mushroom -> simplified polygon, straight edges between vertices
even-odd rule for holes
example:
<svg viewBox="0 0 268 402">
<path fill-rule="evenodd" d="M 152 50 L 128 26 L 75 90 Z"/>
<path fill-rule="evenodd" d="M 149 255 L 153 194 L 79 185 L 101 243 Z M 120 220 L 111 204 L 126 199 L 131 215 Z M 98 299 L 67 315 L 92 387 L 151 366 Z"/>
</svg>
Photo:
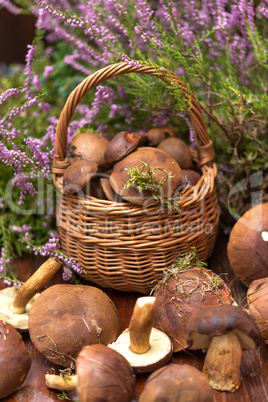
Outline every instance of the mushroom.
<svg viewBox="0 0 268 402">
<path fill-rule="evenodd" d="M 203 371 L 213 388 L 222 391 L 227 391 L 232 392 L 240 388 L 241 382 L 240 367 L 242 355 L 242 350 L 248 350 L 257 348 L 261 342 L 261 336 L 257 326 L 252 318 L 242 309 L 233 305 L 224 305 L 220 306 L 216 306 L 201 310 L 196 313 L 189 319 L 186 332 L 186 336 L 188 347 L 193 350 L 201 349 L 207 351 L 203 367 Z"/>
<path fill-rule="evenodd" d="M 160 401 L 171 402 L 177 401 L 184 402 L 192 402 L 196 401 L 201 402 L 212 402 L 213 398 L 213 390 L 204 374 L 194 367 L 187 364 L 170 364 L 159 369 L 150 375 L 145 383 L 144 388 L 139 398 L 139 402 L 156 402 Z"/>
<path fill-rule="evenodd" d="M 161 367 L 170 360 L 172 353 L 172 344 L 167 335 L 153 327 L 153 325 L 155 314 L 155 297 L 146 296 L 137 299 L 132 315 L 129 326 L 118 338 L 114 343 L 107 345 L 111 348 L 123 355 L 129 362 L 135 372 L 151 372 Z"/>
<path fill-rule="evenodd" d="M 227 247 L 227 251 L 230 264 L 234 272 L 237 276 L 247 287 L 255 280 L 263 278 L 268 276 L 268 203 L 264 203 L 255 206 L 248 211 L 236 222 L 231 231 Z"/>
<path fill-rule="evenodd" d="M 101 166 L 106 166 L 107 164 L 106 160 L 104 156 L 106 149 L 109 145 L 109 141 L 104 137 L 94 133 L 90 132 L 80 133 L 75 135 L 72 140 L 70 144 L 70 152 L 74 155 L 79 157 L 83 159 L 87 159 L 95 162 Z"/>
<path fill-rule="evenodd" d="M 100 181 L 103 191 L 106 197 L 109 201 L 120 202 L 124 201 L 123 200 L 113 189 L 108 178 L 101 178 Z"/>
<path fill-rule="evenodd" d="M 112 164 L 120 160 L 127 155 L 133 151 L 138 147 L 145 137 L 145 133 L 141 132 L 137 132 L 132 133 L 124 131 L 117 134 L 110 142 L 105 152 L 105 158 L 108 164 Z"/>
<path fill-rule="evenodd" d="M 172 127 L 157 127 L 155 128 L 149 129 L 147 133 L 148 145 L 153 147 L 156 146 L 162 141 L 167 138 L 172 137 L 178 137 L 179 135 L 177 131 L 177 130 Z"/>
<path fill-rule="evenodd" d="M 201 177 L 201 175 L 197 172 L 193 170 L 189 169 L 182 169 L 183 178 L 182 180 L 181 187 L 185 187 L 186 185 L 195 186 L 200 179 Z"/>
<path fill-rule="evenodd" d="M 11 324 L 15 328 L 20 331 L 28 330 L 28 321 L 30 310 L 34 302 L 39 296 L 38 292 L 43 288 L 59 269 L 62 265 L 61 261 L 54 257 L 51 257 L 41 265 L 29 279 L 25 282 L 21 288 L 17 287 L 8 287 L 0 291 L 0 319 Z"/>
<path fill-rule="evenodd" d="M 157 148 L 162 150 L 166 152 L 172 156 L 176 161 L 182 169 L 190 169 L 192 165 L 192 160 L 190 148 L 183 140 L 176 137 L 170 137 L 172 138 L 167 138 L 162 141 L 158 144 Z"/>
<path fill-rule="evenodd" d="M 248 289 L 247 293 L 247 297 L 250 315 L 252 316 L 258 327 L 261 333 L 262 338 L 268 343 L 268 307 L 267 309 L 268 303 L 268 277 L 259 279 L 252 282 Z"/>
<path fill-rule="evenodd" d="M 24 343 L 21 334 L 11 325 L 4 321 L 0 321 L 0 362 L 1 366 L 0 387 L 0 399 L 5 398 L 14 392 L 23 383 L 27 376 L 31 366 L 31 356 Z"/>
<path fill-rule="evenodd" d="M 98 170 L 98 164 L 94 161 L 83 159 L 76 159 L 65 171 L 63 177 L 63 194 L 69 195 L 77 193 L 82 190 L 86 187 L 88 183 L 97 172 Z"/>
<path fill-rule="evenodd" d="M 52 286 L 44 291 L 34 303 L 31 309 L 29 317 L 29 329 L 30 337 L 34 345 L 50 362 L 67 367 L 72 367 L 77 356 L 83 346 L 97 343 L 106 344 L 114 341 L 121 332 L 121 323 L 118 311 L 110 298 L 101 290 L 93 286 L 79 285 L 58 284 Z"/>
<path fill-rule="evenodd" d="M 186 267 L 174 265 L 172 268 L 166 271 L 161 281 L 155 286 L 153 295 L 156 297 L 156 312 L 154 326 L 168 335 L 173 343 L 174 353 L 187 348 L 186 333 L 186 329 L 188 321 L 191 316 L 205 308 L 221 304 L 231 304 L 233 301 L 230 289 L 218 275 L 203 266 L 190 266 Z"/>
<path fill-rule="evenodd" d="M 162 150 L 150 147 L 141 147 L 130 154 L 114 165 L 110 178 L 110 183 L 115 192 L 121 196 L 126 200 L 135 204 L 141 205 L 147 202 L 147 206 L 150 203 L 155 203 L 155 200 L 152 196 L 151 191 L 147 190 L 140 192 L 137 186 L 126 187 L 126 182 L 131 178 L 127 170 L 134 167 L 137 169 L 141 169 L 143 162 L 149 165 L 155 176 L 158 181 L 165 179 L 167 176 L 166 172 L 171 175 L 163 185 L 161 188 L 156 190 L 160 192 L 159 196 L 163 196 L 167 198 L 172 196 L 177 187 L 182 183 L 182 175 L 180 167 L 172 157 Z"/>
<path fill-rule="evenodd" d="M 126 359 L 120 354 L 104 345 L 98 344 L 88 346 L 84 346 L 77 357 L 76 366 L 76 375 L 62 377 L 62 376 L 46 374 L 46 385 L 50 388 L 67 391 L 75 390 L 77 387 L 79 402 L 95 402 L 100 401 L 119 402 L 130 402 L 134 393 L 135 383 L 135 378 L 131 367 Z"/>
</svg>

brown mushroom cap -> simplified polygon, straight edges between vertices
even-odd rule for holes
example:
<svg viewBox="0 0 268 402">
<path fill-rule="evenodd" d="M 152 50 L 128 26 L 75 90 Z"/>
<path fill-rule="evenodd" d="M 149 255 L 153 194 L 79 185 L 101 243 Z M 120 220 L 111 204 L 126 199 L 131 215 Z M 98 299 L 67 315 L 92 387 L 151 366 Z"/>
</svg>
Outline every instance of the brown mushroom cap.
<svg viewBox="0 0 268 402">
<path fill-rule="evenodd" d="M 113 189 L 108 178 L 101 178 L 100 181 L 103 191 L 107 199 L 111 201 L 118 202 L 122 202 L 123 200 Z"/>
<path fill-rule="evenodd" d="M 19 333 L 13 326 L 3 321 L 0 321 L 0 364 L 1 368 L 0 385 L 0 399 L 5 398 L 11 394 L 23 383 L 26 378 L 31 366 L 31 356 L 24 343 L 22 337 Z"/>
<path fill-rule="evenodd" d="M 148 145 L 153 147 L 156 146 L 162 141 L 167 138 L 172 137 L 178 137 L 179 135 L 176 129 L 172 127 L 156 127 L 156 128 L 149 129 L 147 133 Z"/>
<path fill-rule="evenodd" d="M 82 159 L 78 159 L 70 165 L 65 171 L 63 177 L 63 193 L 67 195 L 77 193 L 84 188 L 87 184 L 98 171 L 98 164 L 91 160 Z"/>
<path fill-rule="evenodd" d="M 242 309 L 233 305 L 222 305 L 220 306 L 215 306 L 201 310 L 196 313 L 189 319 L 186 332 L 187 343 L 189 348 L 195 350 L 200 349 L 205 350 L 208 348 L 213 337 L 225 335 L 233 331 L 237 336 L 241 344 L 242 350 L 254 349 L 260 345 L 261 341 L 260 333 L 253 319 Z"/>
<path fill-rule="evenodd" d="M 172 402 L 177 401 L 186 402 L 190 401 L 207 402 L 211 402 L 213 399 L 213 390 L 204 374 L 194 367 L 187 364 L 180 365 L 178 364 L 170 364 L 159 369 L 150 375 L 145 384 L 144 389 L 140 395 L 139 402 L 155 402 L 159 401 Z"/>
<path fill-rule="evenodd" d="M 76 372 L 78 379 L 78 393 L 79 401 L 84 402 L 106 401 L 115 402 L 130 402 L 133 396 L 135 387 L 135 379 L 132 368 L 126 359 L 120 354 L 104 345 L 98 344 L 83 347 L 77 358 Z"/>
<path fill-rule="evenodd" d="M 29 330 L 31 339 L 36 348 L 52 363 L 70 367 L 83 346 L 98 343 L 107 344 L 114 341 L 121 332 L 121 323 L 119 314 L 113 302 L 104 292 L 97 288 L 92 286 L 60 284 L 52 286 L 44 291 L 36 300 L 31 309 L 29 319 Z"/>
<path fill-rule="evenodd" d="M 181 168 L 182 169 L 190 169 L 192 165 L 192 159 L 191 155 L 190 148 L 183 140 L 176 137 L 170 137 L 172 138 L 167 138 L 160 143 L 157 147 L 157 148 L 161 149 L 171 155 L 177 162 Z"/>
<path fill-rule="evenodd" d="M 106 149 L 109 145 L 109 141 L 104 137 L 94 133 L 89 132 L 85 133 L 80 133 L 74 136 L 71 142 L 70 147 L 70 152 L 74 155 L 79 157 L 83 159 L 87 159 L 95 162 L 101 166 L 105 166 L 107 163 L 104 156 Z"/>
<path fill-rule="evenodd" d="M 188 184 L 191 186 L 195 186 L 201 177 L 201 175 L 197 172 L 193 170 L 189 169 L 182 169 L 183 179 L 180 187 L 185 186 Z"/>
<path fill-rule="evenodd" d="M 154 293 L 157 305 L 154 326 L 168 335 L 172 341 L 174 352 L 187 348 L 186 333 L 187 324 L 191 316 L 205 308 L 221 304 L 230 304 L 234 301 L 231 296 L 231 291 L 221 278 L 212 271 L 204 267 L 194 267 L 185 271 L 179 272 L 175 272 L 160 282 Z"/>
<path fill-rule="evenodd" d="M 182 181 L 182 175 L 180 167 L 174 159 L 165 152 L 159 149 L 150 147 L 141 147 L 136 150 L 115 164 L 110 179 L 111 185 L 115 192 L 128 201 L 141 206 L 145 201 L 145 199 L 151 197 L 150 191 L 145 191 L 142 195 L 136 187 L 132 186 L 128 188 L 125 188 L 125 183 L 131 178 L 126 169 L 135 167 L 140 170 L 144 162 L 150 165 L 150 169 L 163 169 L 161 170 L 154 170 L 154 174 L 157 180 L 160 180 L 166 178 L 166 173 L 162 171 L 165 170 L 173 176 L 165 182 L 162 188 L 164 197 L 171 197 L 175 190 Z"/>
<path fill-rule="evenodd" d="M 249 287 L 247 293 L 248 304 L 250 313 L 257 325 L 261 333 L 262 338 L 264 339 L 267 344 L 268 340 L 268 307 L 267 309 L 268 303 L 268 277 L 253 281 Z"/>
<path fill-rule="evenodd" d="M 264 203 L 255 206 L 244 214 L 236 223 L 232 228 L 227 248 L 227 251 L 230 264 L 235 273 L 242 282 L 247 286 L 255 280 L 263 278 L 268 276 L 268 203 Z"/>
<path fill-rule="evenodd" d="M 138 147 L 140 140 L 141 137 L 135 133 L 132 133 L 124 131 L 117 134 L 110 142 L 105 152 L 105 158 L 108 164 L 112 164 L 120 160 Z"/>
</svg>

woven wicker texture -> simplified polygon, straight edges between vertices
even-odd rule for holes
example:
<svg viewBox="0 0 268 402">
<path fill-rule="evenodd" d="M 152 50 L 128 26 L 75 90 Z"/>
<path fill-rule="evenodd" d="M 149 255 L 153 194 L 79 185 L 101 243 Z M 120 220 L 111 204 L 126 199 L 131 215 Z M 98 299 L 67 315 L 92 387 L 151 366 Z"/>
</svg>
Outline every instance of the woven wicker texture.
<svg viewBox="0 0 268 402">
<path fill-rule="evenodd" d="M 155 206 L 144 208 L 127 202 L 121 203 L 104 200 L 81 194 L 68 196 L 62 194 L 62 176 L 70 161 L 66 157 L 67 129 L 76 107 L 89 90 L 107 80 L 126 73 L 143 73 L 159 78 L 166 82 L 175 82 L 182 86 L 187 96 L 187 88 L 178 77 L 166 70 L 162 72 L 151 66 L 132 66 L 123 62 L 105 67 L 88 77 L 75 88 L 68 98 L 60 116 L 57 128 L 53 166 L 54 183 L 59 192 L 56 215 L 62 250 L 69 256 L 77 260 L 86 272 L 83 277 L 105 288 L 109 287 L 123 291 L 146 293 L 150 292 L 152 282 L 161 277 L 164 269 L 170 268 L 179 253 L 184 253 L 194 246 L 200 258 L 205 261 L 212 253 L 217 233 L 220 210 L 215 188 L 215 179 L 217 172 L 212 144 L 209 138 L 200 107 L 193 95 L 191 99 L 192 105 L 190 112 L 192 123 L 195 129 L 198 143 L 197 151 L 192 152 L 193 158 L 198 164 L 202 173 L 201 178 L 195 186 L 187 190 L 181 197 L 177 210 L 173 211 Z"/>
</svg>

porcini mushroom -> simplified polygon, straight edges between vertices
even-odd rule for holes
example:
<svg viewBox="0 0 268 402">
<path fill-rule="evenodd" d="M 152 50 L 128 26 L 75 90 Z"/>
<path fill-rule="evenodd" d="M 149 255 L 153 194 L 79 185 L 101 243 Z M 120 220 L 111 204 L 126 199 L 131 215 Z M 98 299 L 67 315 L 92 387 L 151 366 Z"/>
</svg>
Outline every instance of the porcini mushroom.
<svg viewBox="0 0 268 402">
<path fill-rule="evenodd" d="M 179 138 L 175 137 L 170 137 L 172 138 L 167 138 L 162 141 L 158 144 L 157 148 L 162 150 L 166 152 L 172 156 L 177 162 L 181 168 L 182 169 L 190 169 L 192 165 L 192 159 L 191 155 L 190 148 L 186 143 L 186 142 Z"/>
<path fill-rule="evenodd" d="M 109 140 L 102 136 L 91 132 L 86 132 L 84 133 L 80 133 L 75 135 L 72 140 L 70 144 L 70 152 L 74 155 L 79 157 L 83 159 L 87 159 L 95 162 L 101 166 L 106 166 L 107 164 L 106 160 L 104 156 L 106 149 L 109 144 Z"/>
<path fill-rule="evenodd" d="M 63 194 L 68 195 L 78 193 L 86 187 L 88 183 L 97 172 L 98 170 L 98 165 L 96 162 L 84 159 L 76 159 L 72 164 L 68 166 L 64 173 L 63 178 Z"/>
<path fill-rule="evenodd" d="M 79 402 L 90 402 L 103 401 L 116 402 L 120 401 L 125 402 L 130 402 L 134 393 L 135 379 L 132 368 L 126 359 L 120 354 L 104 345 L 98 344 L 83 347 L 77 358 L 76 365 L 76 375 L 68 376 L 61 376 L 46 374 L 46 385 L 50 388 L 66 391 L 74 390 L 77 387 Z"/>
<path fill-rule="evenodd" d="M 252 282 L 249 287 L 247 293 L 247 298 L 250 315 L 252 316 L 258 327 L 261 333 L 262 338 L 268 343 L 268 287 L 268 277 L 259 279 Z"/>
<path fill-rule="evenodd" d="M 102 187 L 102 189 L 107 199 L 110 201 L 118 202 L 122 202 L 123 201 L 122 197 L 117 194 L 113 189 L 108 178 L 100 178 L 100 183 Z"/>
<path fill-rule="evenodd" d="M 231 231 L 227 248 L 227 251 L 230 264 L 237 277 L 248 287 L 254 280 L 260 279 L 268 276 L 268 203 L 263 203 L 255 206 L 249 210 L 236 222 Z"/>
<path fill-rule="evenodd" d="M 133 133 L 125 131 L 115 134 L 115 136 L 110 142 L 105 152 L 105 158 L 108 164 L 112 164 L 117 162 L 130 153 L 136 149 L 139 145 L 143 137 L 141 133 Z"/>
<path fill-rule="evenodd" d="M 28 330 L 28 319 L 30 310 L 34 302 L 39 296 L 38 292 L 43 288 L 59 269 L 62 265 L 61 261 L 55 257 L 51 257 L 41 265 L 29 279 L 25 282 L 21 288 L 17 287 L 7 287 L 0 291 L 0 319 L 11 324 L 15 328 L 22 331 Z"/>
<path fill-rule="evenodd" d="M 0 382 L 0 399 L 5 398 L 14 392 L 23 383 L 27 376 L 31 366 L 31 356 L 24 343 L 21 334 L 11 325 L 4 321 L 0 321 L 0 365 L 1 369 Z"/>
<path fill-rule="evenodd" d="M 153 294 L 156 298 L 156 312 L 154 326 L 168 335 L 173 343 L 174 353 L 187 348 L 186 335 L 186 327 L 190 317 L 204 308 L 221 304 L 230 304 L 234 301 L 231 295 L 231 291 L 221 278 L 212 271 L 204 267 L 190 266 L 183 268 L 183 265 L 178 264 L 173 267 L 164 274 L 163 278 L 156 286 Z"/>
<path fill-rule="evenodd" d="M 156 127 L 156 128 L 149 129 L 147 133 L 148 145 L 153 147 L 156 146 L 162 141 L 167 138 L 172 137 L 178 137 L 179 135 L 176 129 L 172 127 Z"/>
<path fill-rule="evenodd" d="M 126 188 L 126 183 L 131 178 L 127 170 L 134 167 L 137 169 L 141 169 L 143 163 L 146 163 L 154 173 L 156 180 L 161 180 L 167 178 L 167 172 L 170 176 L 159 190 L 161 196 L 170 198 L 182 181 L 182 173 L 180 168 L 176 161 L 168 154 L 162 150 L 150 147 L 141 147 L 130 154 L 114 165 L 110 178 L 110 183 L 115 192 L 119 194 L 123 198 L 128 201 L 138 205 L 141 205 L 145 203 L 147 198 L 151 202 L 155 203 L 155 200 L 152 196 L 152 192 L 146 189 L 143 193 L 134 185 Z"/>
<path fill-rule="evenodd" d="M 240 388 L 241 382 L 240 366 L 242 355 L 242 350 L 256 349 L 261 343 L 261 336 L 257 326 L 252 318 L 242 309 L 233 305 L 223 305 L 221 306 L 216 306 L 201 310 L 196 313 L 189 319 L 186 331 L 186 336 L 188 347 L 193 350 L 201 349 L 207 351 L 203 367 L 203 371 L 213 388 L 222 391 L 227 391 L 232 392 Z"/>
<path fill-rule="evenodd" d="M 97 343 L 106 344 L 114 341 L 121 332 L 121 322 L 119 314 L 112 300 L 101 290 L 93 286 L 79 285 L 58 284 L 50 287 L 44 291 L 34 303 L 31 309 L 29 317 L 29 331 L 31 339 L 36 348 L 51 362 L 55 364 L 67 367 L 73 367 L 76 358 L 83 346 Z"/>
<path fill-rule="evenodd" d="M 138 298 L 134 307 L 129 326 L 118 338 L 114 343 L 107 345 L 121 354 L 127 359 L 134 370 L 134 372 L 150 372 L 155 370 L 167 363 L 170 359 L 172 354 L 172 344 L 167 335 L 153 327 L 153 325 L 155 314 L 155 298 L 153 297 L 148 296 Z"/>
<path fill-rule="evenodd" d="M 213 399 L 213 390 L 204 374 L 194 367 L 187 364 L 170 364 L 159 369 L 152 373 L 148 378 L 139 399 L 139 402 L 156 402 L 160 401 L 171 402 L 177 401 L 184 402 L 211 402 Z"/>
</svg>

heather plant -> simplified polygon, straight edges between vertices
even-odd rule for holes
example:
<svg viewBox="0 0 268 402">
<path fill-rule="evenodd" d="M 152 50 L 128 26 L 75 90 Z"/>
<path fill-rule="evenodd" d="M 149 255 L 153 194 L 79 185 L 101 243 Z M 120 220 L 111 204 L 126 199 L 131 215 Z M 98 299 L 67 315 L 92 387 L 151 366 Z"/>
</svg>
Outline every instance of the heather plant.
<svg viewBox="0 0 268 402">
<path fill-rule="evenodd" d="M 29 44 L 25 66 L 11 66 L 1 74 L 0 100 L 1 108 L 1 140 L 0 145 L 1 173 L 1 216 L 0 234 L 2 241 L 2 255 L 0 271 L 4 272 L 14 250 L 20 252 L 27 248 L 37 252 L 45 243 L 51 252 L 57 250 L 55 240 L 57 236 L 54 218 L 55 192 L 52 185 L 51 168 L 54 148 L 56 124 L 65 100 L 72 89 L 88 75 L 108 64 L 123 61 L 132 64 L 152 64 L 176 73 L 187 85 L 188 94 L 193 93 L 200 103 L 216 154 L 219 169 L 218 180 L 219 197 L 222 208 L 222 225 L 228 228 L 233 223 L 232 216 L 241 214 L 251 200 L 253 184 L 262 200 L 267 200 L 268 143 L 267 139 L 268 43 L 268 1 L 228 0 L 177 0 L 146 0 L 97 0 L 86 2 L 82 0 L 12 1 L 7 0 L 1 4 L 13 13 L 30 12 L 36 16 L 36 35 L 33 43 Z M 175 126 L 185 140 L 194 144 L 197 140 L 189 118 L 190 102 L 177 85 L 169 85 L 144 75 L 130 74 L 120 76 L 97 87 L 95 92 L 89 93 L 78 107 L 68 130 L 68 142 L 76 131 L 89 129 L 99 133 L 116 133 L 120 130 L 143 129 L 169 124 Z M 7 196 L 6 188 L 10 189 L 13 202 Z"/>
</svg>

